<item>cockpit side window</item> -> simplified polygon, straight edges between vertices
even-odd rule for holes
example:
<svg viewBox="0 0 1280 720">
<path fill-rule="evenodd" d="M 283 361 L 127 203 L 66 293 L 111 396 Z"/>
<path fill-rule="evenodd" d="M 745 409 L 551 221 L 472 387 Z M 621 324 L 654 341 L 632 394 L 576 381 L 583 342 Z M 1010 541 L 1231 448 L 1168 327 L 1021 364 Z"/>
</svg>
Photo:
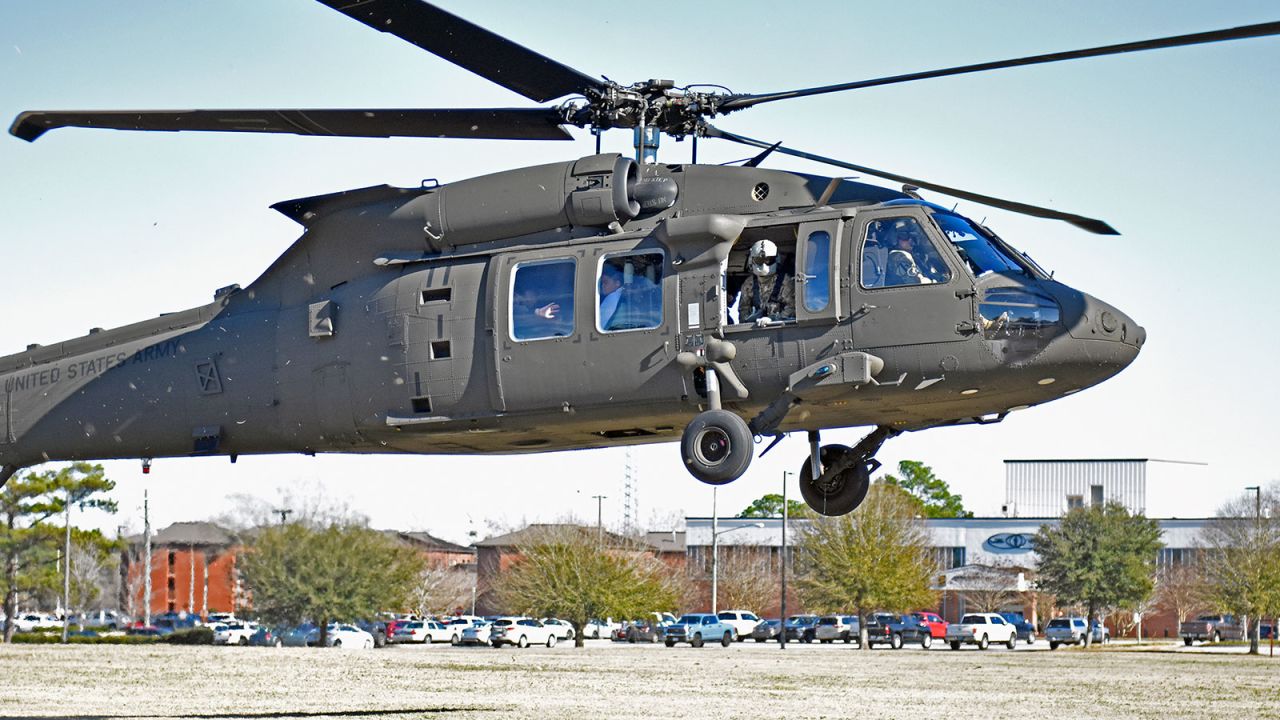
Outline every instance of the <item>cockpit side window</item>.
<svg viewBox="0 0 1280 720">
<path fill-rule="evenodd" d="M 938 212 L 932 216 L 944 235 L 953 245 L 962 259 L 976 278 L 990 273 L 1012 273 L 1031 275 L 1028 269 L 1009 254 L 993 239 L 962 217 Z"/>
<path fill-rule="evenodd" d="M 597 329 L 603 332 L 659 328 L 663 321 L 662 284 L 664 255 L 660 252 L 607 255 L 600 264 L 597 281 Z"/>
<path fill-rule="evenodd" d="M 512 340 L 522 341 L 571 336 L 574 331 L 574 279 L 576 263 L 573 259 L 558 259 L 517 264 L 512 274 L 509 315 Z"/>
<path fill-rule="evenodd" d="M 820 312 L 828 306 L 830 299 L 830 275 L 831 235 L 825 229 L 809 233 L 805 244 L 804 292 L 804 308 L 810 312 Z"/>
<path fill-rule="evenodd" d="M 862 250 L 861 285 L 866 288 L 895 287 L 949 282 L 951 271 L 917 220 L 912 217 L 895 217 L 872 221 L 868 224 Z"/>
</svg>

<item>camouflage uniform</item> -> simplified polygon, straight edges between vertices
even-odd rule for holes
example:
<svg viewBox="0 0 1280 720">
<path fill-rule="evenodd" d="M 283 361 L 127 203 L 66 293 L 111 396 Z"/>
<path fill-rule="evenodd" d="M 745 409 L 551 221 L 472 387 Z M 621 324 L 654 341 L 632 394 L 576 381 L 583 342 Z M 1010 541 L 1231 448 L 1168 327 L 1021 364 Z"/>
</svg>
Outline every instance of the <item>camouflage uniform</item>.
<svg viewBox="0 0 1280 720">
<path fill-rule="evenodd" d="M 767 317 L 773 320 L 791 320 L 795 318 L 795 282 L 790 274 L 776 273 L 763 279 L 754 274 L 749 275 L 740 289 L 738 306 L 739 322 L 753 322 L 762 317 Z"/>
</svg>

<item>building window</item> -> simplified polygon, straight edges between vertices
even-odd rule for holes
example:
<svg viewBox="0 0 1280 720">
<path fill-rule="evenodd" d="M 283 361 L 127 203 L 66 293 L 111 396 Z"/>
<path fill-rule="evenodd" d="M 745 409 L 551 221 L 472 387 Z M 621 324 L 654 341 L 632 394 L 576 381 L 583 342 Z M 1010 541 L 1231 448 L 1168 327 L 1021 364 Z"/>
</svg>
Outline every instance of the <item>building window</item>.
<svg viewBox="0 0 1280 720">
<path fill-rule="evenodd" d="M 939 569 L 944 571 L 964 566 L 966 559 L 966 548 L 962 546 L 956 547 L 934 547 L 935 559 L 938 565 Z"/>
<path fill-rule="evenodd" d="M 1066 498 L 1068 511 L 1074 510 L 1083 507 L 1083 496 L 1079 495 L 1068 495 Z"/>
<path fill-rule="evenodd" d="M 1091 505 L 1096 506 L 1101 506 L 1104 502 L 1104 490 L 1102 485 L 1091 485 L 1090 491 L 1091 495 Z"/>
</svg>

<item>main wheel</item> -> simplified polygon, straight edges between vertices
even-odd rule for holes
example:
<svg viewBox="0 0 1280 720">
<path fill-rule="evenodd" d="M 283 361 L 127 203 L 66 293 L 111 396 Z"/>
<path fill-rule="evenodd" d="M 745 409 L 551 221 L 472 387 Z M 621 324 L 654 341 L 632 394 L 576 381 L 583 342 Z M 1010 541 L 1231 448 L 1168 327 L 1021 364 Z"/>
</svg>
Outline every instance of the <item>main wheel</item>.
<svg viewBox="0 0 1280 720">
<path fill-rule="evenodd" d="M 863 502 L 870 486 L 870 472 L 866 463 L 857 463 L 825 481 L 813 478 L 811 457 L 805 460 L 800 472 L 800 488 L 802 496 L 808 506 L 822 515 L 837 516 L 851 512 Z M 819 455 L 824 467 L 828 467 L 852 451 L 850 447 L 834 444 L 821 447 Z"/>
<path fill-rule="evenodd" d="M 721 643 L 723 647 L 729 647 L 732 642 L 732 634 L 727 631 L 722 635 Z"/>
<path fill-rule="evenodd" d="M 751 462 L 754 450 L 751 432 L 745 421 L 734 413 L 723 410 L 707 410 L 696 416 L 685 429 L 682 437 L 681 448 L 682 457 L 689 472 L 700 481 L 714 485 L 721 485 L 735 480 L 745 473 Z"/>
</svg>

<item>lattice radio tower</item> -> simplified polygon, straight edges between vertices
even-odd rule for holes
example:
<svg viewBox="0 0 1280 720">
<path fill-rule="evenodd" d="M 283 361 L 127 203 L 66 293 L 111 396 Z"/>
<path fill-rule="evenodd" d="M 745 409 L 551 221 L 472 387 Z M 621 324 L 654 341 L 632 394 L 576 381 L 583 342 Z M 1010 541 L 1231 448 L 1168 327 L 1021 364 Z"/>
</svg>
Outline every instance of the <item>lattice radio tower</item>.
<svg viewBox="0 0 1280 720">
<path fill-rule="evenodd" d="M 639 531 L 638 514 L 638 499 L 637 476 L 631 451 L 629 447 L 625 452 L 623 500 L 623 526 L 624 534 L 632 534 Z"/>
</svg>

